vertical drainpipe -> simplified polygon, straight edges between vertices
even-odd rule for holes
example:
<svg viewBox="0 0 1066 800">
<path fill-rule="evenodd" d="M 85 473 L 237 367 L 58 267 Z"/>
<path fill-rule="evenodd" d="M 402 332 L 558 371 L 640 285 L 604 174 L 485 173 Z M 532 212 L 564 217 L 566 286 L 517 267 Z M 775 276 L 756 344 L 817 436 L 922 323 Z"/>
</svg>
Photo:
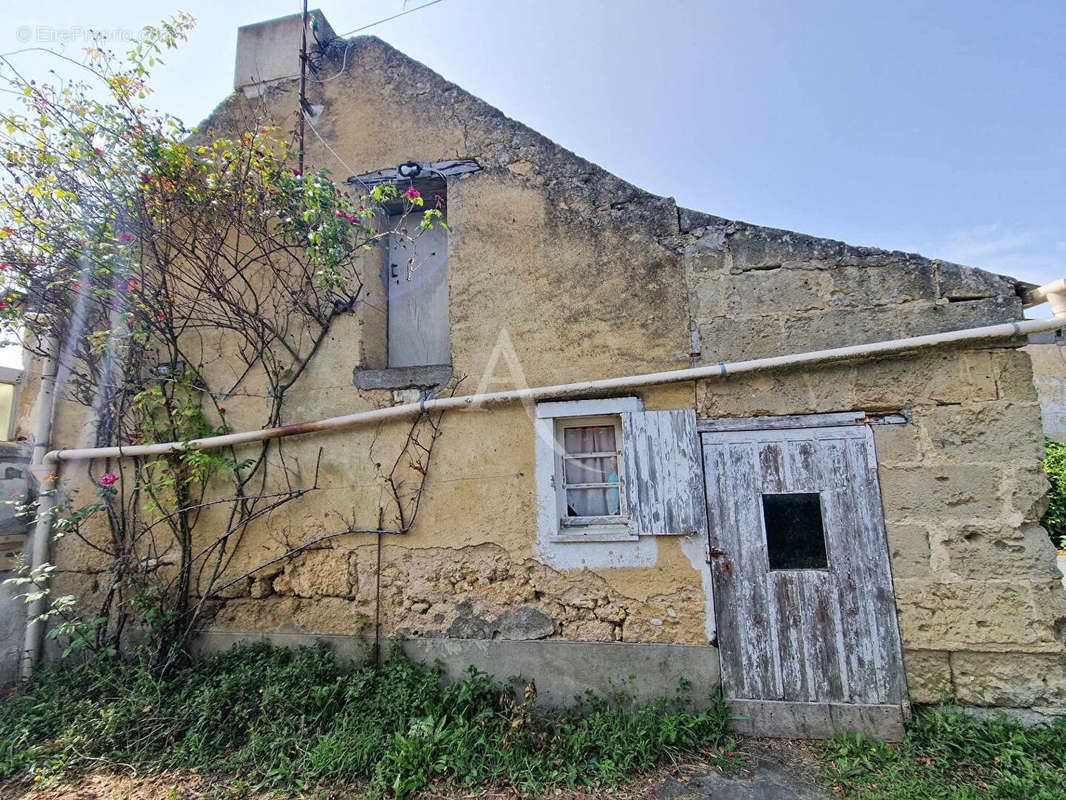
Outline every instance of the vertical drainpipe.
<svg viewBox="0 0 1066 800">
<path fill-rule="evenodd" d="M 50 450 L 57 368 L 58 339 L 50 335 L 44 339 L 44 353 L 40 388 L 35 407 L 35 433 L 30 466 L 30 470 L 36 481 L 38 490 L 38 501 L 36 521 L 31 543 L 31 569 L 36 570 L 49 560 L 52 518 L 56 504 L 59 462 L 55 462 L 54 468 L 44 463 L 44 455 Z M 28 604 L 23 643 L 23 656 L 21 664 L 21 675 L 24 680 L 30 678 L 41 656 L 45 623 L 37 619 L 47 611 L 48 597 L 44 596 Z"/>
</svg>

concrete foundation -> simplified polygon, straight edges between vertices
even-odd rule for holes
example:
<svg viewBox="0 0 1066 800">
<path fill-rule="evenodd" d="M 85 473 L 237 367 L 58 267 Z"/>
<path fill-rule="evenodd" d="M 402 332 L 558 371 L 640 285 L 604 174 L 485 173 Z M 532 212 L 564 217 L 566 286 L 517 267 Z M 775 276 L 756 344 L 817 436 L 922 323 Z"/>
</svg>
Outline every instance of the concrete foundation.
<svg viewBox="0 0 1066 800">
<path fill-rule="evenodd" d="M 717 647 L 673 644 L 630 644 L 562 641 L 518 641 L 433 638 L 397 639 L 409 658 L 427 664 L 440 663 L 448 681 L 462 680 L 470 666 L 504 681 L 516 676 L 536 684 L 538 703 L 555 707 L 571 705 L 588 691 L 604 697 L 621 691 L 641 702 L 672 696 L 683 680 L 690 684 L 692 702 L 697 707 L 705 707 L 720 685 L 719 656 Z M 219 652 L 240 643 L 266 641 L 278 646 L 307 646 L 326 641 L 344 661 L 356 661 L 367 658 L 373 641 L 363 637 L 293 633 L 222 632 L 210 631 L 203 634 L 194 644 L 200 653 Z"/>
</svg>

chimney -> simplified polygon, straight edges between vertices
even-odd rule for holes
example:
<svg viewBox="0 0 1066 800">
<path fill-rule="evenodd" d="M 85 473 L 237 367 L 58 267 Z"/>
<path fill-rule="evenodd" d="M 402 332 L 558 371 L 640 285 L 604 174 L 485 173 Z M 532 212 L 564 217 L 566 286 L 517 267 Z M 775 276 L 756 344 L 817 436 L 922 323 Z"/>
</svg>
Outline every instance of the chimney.
<svg viewBox="0 0 1066 800">
<path fill-rule="evenodd" d="M 302 14 L 298 13 L 267 21 L 243 26 L 238 29 L 234 89 L 250 96 L 257 95 L 266 86 L 277 81 L 300 77 L 300 52 L 302 33 Z M 309 55 L 313 55 L 319 47 L 337 37 L 321 11 L 317 9 L 308 12 L 307 46 Z"/>
</svg>

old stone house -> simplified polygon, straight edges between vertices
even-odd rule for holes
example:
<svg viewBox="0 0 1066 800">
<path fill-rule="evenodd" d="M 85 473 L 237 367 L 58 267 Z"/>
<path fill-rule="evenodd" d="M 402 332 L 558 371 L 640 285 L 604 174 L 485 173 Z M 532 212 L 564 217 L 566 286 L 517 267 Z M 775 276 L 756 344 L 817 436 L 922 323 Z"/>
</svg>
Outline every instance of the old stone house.
<svg viewBox="0 0 1066 800">
<path fill-rule="evenodd" d="M 542 698 L 555 702 L 621 681 L 642 697 L 670 693 L 683 677 L 703 696 L 720 685 L 753 731 L 815 735 L 859 729 L 894 737 L 907 704 L 940 701 L 1057 713 L 1066 712 L 1065 595 L 1049 539 L 1039 525 L 1046 485 L 1041 469 L 1041 416 L 1023 336 L 970 338 L 939 346 L 745 372 L 733 363 L 1019 321 L 1027 286 L 1014 279 L 911 254 L 862 247 L 717 217 L 642 191 L 528 129 L 376 38 L 334 39 L 316 11 L 322 80 L 309 81 L 308 161 L 362 181 L 432 175 L 433 191 L 446 194 L 448 230 L 419 241 L 427 267 L 414 283 L 382 270 L 374 298 L 336 330 L 286 412 L 293 423 L 409 402 L 456 375 L 468 375 L 460 393 L 556 385 L 705 366 L 715 373 L 447 414 L 415 528 L 383 542 L 357 533 L 273 566 L 236 586 L 199 641 L 208 649 L 257 638 L 295 645 L 326 637 L 345 653 L 359 649 L 375 617 L 414 654 L 458 672 L 471 663 L 502 677 L 519 673 L 536 679 Z M 336 509 L 371 518 L 379 505 L 371 464 L 406 427 L 398 423 L 296 437 L 291 451 L 311 461 L 322 446 L 321 489 L 249 531 L 233 573 L 277 550 L 272 531 L 282 524 L 307 537 L 335 526 Z M 299 16 L 240 29 L 235 90 L 202 126 L 228 134 L 252 103 L 288 121 L 297 105 Z M 85 420 L 76 408 L 60 403 L 53 441 L 66 448 L 80 443 Z M 93 557 L 71 539 L 54 553 L 60 566 Z M 21 424 L 30 427 L 32 392 L 25 393 Z M 230 421 L 240 430 L 241 402 L 233 400 Z"/>
</svg>

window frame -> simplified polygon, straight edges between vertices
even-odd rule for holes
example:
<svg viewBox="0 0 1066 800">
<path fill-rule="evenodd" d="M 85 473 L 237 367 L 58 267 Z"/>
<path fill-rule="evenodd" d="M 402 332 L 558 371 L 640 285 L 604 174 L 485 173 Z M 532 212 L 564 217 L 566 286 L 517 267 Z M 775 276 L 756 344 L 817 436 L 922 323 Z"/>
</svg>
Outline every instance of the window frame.
<svg viewBox="0 0 1066 800">
<path fill-rule="evenodd" d="M 22 390 L 25 382 L 25 370 L 11 367 L 0 367 L 0 383 L 11 385 L 11 406 L 6 419 L 0 418 L 0 442 L 14 442 L 17 436 L 17 429 Z"/>
<path fill-rule="evenodd" d="M 554 420 L 556 451 L 553 481 L 556 497 L 556 508 L 560 528 L 572 533 L 586 533 L 593 529 L 600 534 L 614 528 L 628 533 L 629 525 L 625 487 L 624 446 L 621 413 L 589 416 L 561 417 Z M 619 514 L 598 516 L 568 516 L 567 488 L 608 488 L 617 485 L 619 496 Z M 569 459 L 612 457 L 616 459 L 618 480 L 616 484 L 612 482 L 596 484 L 567 484 L 565 464 Z M 580 454 L 567 454 L 565 446 L 565 429 L 574 428 L 611 425 L 615 432 L 615 450 Z"/>
<path fill-rule="evenodd" d="M 550 560 L 566 554 L 564 564 L 571 558 L 581 558 L 580 564 L 599 563 L 598 559 L 610 559 L 615 551 L 580 548 L 579 544 L 597 542 L 628 543 L 637 548 L 640 538 L 634 528 L 632 518 L 611 517 L 595 523 L 591 517 L 567 519 L 584 520 L 587 524 L 561 524 L 565 514 L 565 506 L 561 506 L 559 489 L 564 483 L 560 478 L 562 447 L 558 438 L 558 429 L 575 426 L 575 420 L 607 417 L 618 420 L 622 430 L 616 432 L 616 447 L 619 451 L 620 503 L 628 503 L 624 478 L 626 447 L 623 418 L 625 414 L 645 410 L 642 398 L 636 396 L 544 401 L 536 403 L 534 423 L 535 434 L 536 486 L 538 507 L 537 526 L 539 546 Z M 551 546 L 562 545 L 558 550 Z M 571 546 L 576 549 L 569 555 Z"/>
</svg>

